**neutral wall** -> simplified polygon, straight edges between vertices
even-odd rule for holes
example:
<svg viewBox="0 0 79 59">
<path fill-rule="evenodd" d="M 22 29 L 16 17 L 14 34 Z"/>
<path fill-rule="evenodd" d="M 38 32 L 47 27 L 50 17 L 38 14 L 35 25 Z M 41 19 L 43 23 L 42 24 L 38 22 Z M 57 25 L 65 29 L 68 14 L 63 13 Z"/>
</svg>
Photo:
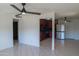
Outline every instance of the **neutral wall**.
<svg viewBox="0 0 79 59">
<path fill-rule="evenodd" d="M 13 47 L 13 25 L 12 14 L 6 13 L 3 12 L 3 13 L 0 12 L 1 13 L 0 16 L 0 50 L 8 48 Z"/>
<path fill-rule="evenodd" d="M 52 43 L 51 41 L 52 45 L 52 49 L 54 49 L 54 13 L 45 13 L 47 14 L 42 14 L 41 16 L 29 14 L 27 14 L 24 16 L 23 17 L 23 18 L 19 20 L 19 39 L 20 43 L 26 44 L 38 47 L 40 47 L 40 19 L 43 18 L 52 18 L 52 22 L 53 20 L 52 25 L 52 35 L 53 33 L 52 38 Z"/>
<path fill-rule="evenodd" d="M 38 15 L 26 14 L 27 15 L 23 15 L 22 19 L 20 19 L 19 24 L 19 42 L 21 43 L 30 45 L 38 47 L 40 46 L 40 31 L 39 27 L 40 29 L 39 24 L 40 16 Z"/>
<path fill-rule="evenodd" d="M 25 44 L 32 45 L 33 46 L 40 47 L 40 26 L 39 28 L 40 22 L 39 24 L 40 21 L 39 20 L 44 17 L 47 18 L 52 18 L 53 22 L 52 26 L 53 24 L 54 26 L 54 13 L 46 13 L 48 14 L 44 14 L 40 16 L 37 15 L 27 14 L 24 16 L 23 14 L 23 18 L 19 20 L 19 42 Z M 7 13 L 4 12 L 0 14 L 0 50 L 8 48 L 13 47 L 13 16 L 12 18 L 13 14 L 14 13 L 9 13 L 5 12 Z M 52 34 L 53 34 L 52 37 L 53 35 L 52 42 L 52 49 L 54 49 L 54 27 L 52 31 L 53 31 Z"/>
<path fill-rule="evenodd" d="M 70 18 L 71 22 L 66 24 L 65 30 L 66 32 L 65 37 L 69 39 L 79 40 L 79 19 L 71 19 Z"/>
<path fill-rule="evenodd" d="M 39 24 L 40 20 L 39 22 L 40 18 L 44 18 L 42 17 L 47 18 L 52 18 L 52 22 L 53 20 L 52 24 L 54 27 L 54 13 L 47 13 L 42 15 L 41 16 L 29 14 L 24 15 L 26 16 L 23 15 L 23 18 L 19 20 L 19 42 L 25 44 L 32 45 L 33 46 L 40 47 L 40 29 Z M 8 4 L 0 4 L 0 50 L 8 48 L 13 47 L 13 15 L 18 14 L 17 10 L 16 12 L 14 8 L 13 10 L 12 7 Z M 52 49 L 54 49 L 54 29 L 52 26 L 53 30 L 52 28 L 52 35 L 53 33 L 52 38 L 53 36 L 52 41 Z"/>
</svg>

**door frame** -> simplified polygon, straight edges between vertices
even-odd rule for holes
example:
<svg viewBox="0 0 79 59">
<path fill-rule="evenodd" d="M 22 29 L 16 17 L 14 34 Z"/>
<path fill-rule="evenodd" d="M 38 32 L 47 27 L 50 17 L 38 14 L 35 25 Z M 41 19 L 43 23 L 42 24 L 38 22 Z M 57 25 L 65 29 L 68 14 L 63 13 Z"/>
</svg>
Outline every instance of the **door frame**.
<svg viewBox="0 0 79 59">
<path fill-rule="evenodd" d="M 13 18 L 13 22 L 18 22 L 18 34 L 17 32 L 18 36 L 18 44 L 19 42 L 19 19 L 17 19 Z M 13 38 L 13 47 L 14 45 L 14 37 Z M 14 34 L 12 35 L 14 36 Z"/>
</svg>

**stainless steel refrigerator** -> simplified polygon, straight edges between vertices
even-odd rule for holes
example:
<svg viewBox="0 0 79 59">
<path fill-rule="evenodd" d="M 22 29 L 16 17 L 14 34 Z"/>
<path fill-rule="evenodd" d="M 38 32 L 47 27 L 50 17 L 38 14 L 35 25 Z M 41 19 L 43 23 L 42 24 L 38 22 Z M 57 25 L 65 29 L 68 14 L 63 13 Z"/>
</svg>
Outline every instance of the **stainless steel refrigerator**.
<svg viewBox="0 0 79 59">
<path fill-rule="evenodd" d="M 65 25 L 63 24 L 59 24 L 61 25 L 57 24 L 56 29 L 56 39 L 65 39 Z"/>
</svg>

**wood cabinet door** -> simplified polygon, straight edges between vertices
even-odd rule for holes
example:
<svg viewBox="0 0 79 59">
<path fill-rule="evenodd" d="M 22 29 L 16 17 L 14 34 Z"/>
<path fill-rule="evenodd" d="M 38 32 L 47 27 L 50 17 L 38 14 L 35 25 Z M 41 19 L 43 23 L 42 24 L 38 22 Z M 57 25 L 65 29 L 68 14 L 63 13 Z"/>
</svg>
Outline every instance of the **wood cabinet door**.
<svg viewBox="0 0 79 59">
<path fill-rule="evenodd" d="M 46 20 L 44 19 L 40 19 L 40 41 L 44 40 L 46 37 L 45 30 L 44 32 L 46 25 Z"/>
<path fill-rule="evenodd" d="M 48 28 L 51 28 L 52 30 L 52 20 L 48 20 Z"/>
</svg>

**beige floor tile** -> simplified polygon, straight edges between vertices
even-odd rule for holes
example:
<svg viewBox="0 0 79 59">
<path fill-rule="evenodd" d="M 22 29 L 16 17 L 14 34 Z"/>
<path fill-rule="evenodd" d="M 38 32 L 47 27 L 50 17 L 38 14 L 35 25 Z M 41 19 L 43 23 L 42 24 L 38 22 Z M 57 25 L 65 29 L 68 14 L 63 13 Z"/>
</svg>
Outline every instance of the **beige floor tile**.
<svg viewBox="0 0 79 59">
<path fill-rule="evenodd" d="M 18 44 L 16 40 L 15 43 L 15 44 L 13 48 L 11 48 L 0 51 L 0 56 L 79 56 L 79 41 L 77 40 L 56 40 L 56 48 L 53 52 L 51 49 L 51 39 L 47 39 L 42 41 L 41 42 L 41 47 L 38 48 L 38 47 L 31 46 L 22 44 Z"/>
</svg>

